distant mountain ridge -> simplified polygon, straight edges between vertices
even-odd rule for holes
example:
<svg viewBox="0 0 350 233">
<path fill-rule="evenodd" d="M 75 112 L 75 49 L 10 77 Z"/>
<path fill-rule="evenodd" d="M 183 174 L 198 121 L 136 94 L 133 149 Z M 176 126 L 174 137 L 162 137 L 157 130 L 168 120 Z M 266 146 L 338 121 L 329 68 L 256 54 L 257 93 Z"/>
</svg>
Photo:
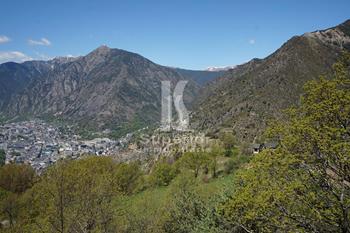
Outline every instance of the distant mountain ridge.
<svg viewBox="0 0 350 233">
<path fill-rule="evenodd" d="M 203 70 L 192 70 L 177 68 L 173 68 L 184 77 L 188 79 L 190 79 L 194 81 L 200 85 L 203 85 L 223 75 L 226 71 L 226 70 L 211 71 Z"/>
<path fill-rule="evenodd" d="M 13 118 L 30 117 L 40 117 L 61 119 L 85 127 L 99 130 L 110 129 L 122 129 L 131 125 L 144 126 L 158 123 L 160 119 L 160 111 L 161 81 L 170 81 L 174 85 L 180 80 L 188 80 L 184 95 L 185 102 L 189 107 L 200 86 L 191 79 L 183 76 L 174 69 L 158 65 L 137 54 L 118 49 L 111 49 L 106 46 L 101 46 L 85 56 L 74 58 L 58 58 L 48 61 L 31 61 L 20 64 L 14 63 L 7 63 L 0 65 L 0 82 L 8 85 L 1 85 L 0 89 L 1 99 L 1 112 L 8 117 Z"/>
<path fill-rule="evenodd" d="M 109 130 L 125 133 L 146 126 L 158 124 L 160 120 L 161 94 L 161 81 L 171 81 L 173 88 L 179 80 L 188 80 L 185 92 L 185 105 L 192 111 L 191 118 L 192 126 L 196 129 L 215 133 L 222 128 L 230 128 L 235 132 L 239 140 L 249 142 L 255 141 L 265 129 L 269 119 L 280 118 L 282 110 L 298 103 L 305 82 L 330 72 L 332 66 L 343 50 L 350 50 L 350 19 L 338 26 L 293 37 L 272 54 L 263 59 L 254 59 L 244 64 L 235 66 L 226 71 L 198 71 L 167 67 L 156 64 L 140 55 L 119 49 L 112 49 L 105 46 L 101 46 L 85 56 L 56 58 L 48 61 L 30 61 L 19 64 L 11 62 L 0 65 L 0 115 L 12 119 L 32 118 L 57 119 L 88 129 L 100 131 Z"/>
</svg>

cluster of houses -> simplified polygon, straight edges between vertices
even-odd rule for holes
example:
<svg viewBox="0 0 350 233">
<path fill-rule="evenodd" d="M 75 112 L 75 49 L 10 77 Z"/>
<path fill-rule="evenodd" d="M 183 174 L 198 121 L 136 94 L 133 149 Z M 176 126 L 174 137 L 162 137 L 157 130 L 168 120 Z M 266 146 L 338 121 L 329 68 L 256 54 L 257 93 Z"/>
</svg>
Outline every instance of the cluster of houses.
<svg viewBox="0 0 350 233">
<path fill-rule="evenodd" d="M 133 134 L 129 134 L 119 140 L 112 140 L 108 138 L 98 138 L 91 140 L 81 140 L 78 135 L 62 133 L 58 128 L 39 120 L 32 121 L 28 121 L 12 123 L 0 126 L 0 148 L 6 152 L 6 163 L 28 163 L 35 169 L 39 171 L 61 159 L 66 158 L 78 159 L 85 154 L 94 154 L 98 156 L 108 156 L 113 155 L 118 161 L 142 160 L 146 160 L 150 158 L 173 155 L 195 150 L 208 148 L 217 143 L 217 139 L 212 139 L 208 137 L 203 133 L 194 132 L 189 130 L 185 131 L 173 130 L 167 131 L 157 130 L 150 134 L 143 133 L 142 130 L 137 131 L 138 137 L 136 141 Z M 252 145 L 252 150 L 254 154 L 258 153 L 265 149 L 276 149 L 279 143 L 272 142 Z"/>
<path fill-rule="evenodd" d="M 6 153 L 6 163 L 28 163 L 35 169 L 39 171 L 54 163 L 60 159 L 69 157 L 73 159 L 76 159 L 85 154 L 94 154 L 100 156 L 115 154 L 119 150 L 126 144 L 125 140 L 116 141 L 105 138 L 97 138 L 93 140 L 80 140 L 77 135 L 64 134 L 57 128 L 44 122 L 37 120 L 28 121 L 12 123 L 0 126 L 0 149 L 3 149 Z"/>
</svg>

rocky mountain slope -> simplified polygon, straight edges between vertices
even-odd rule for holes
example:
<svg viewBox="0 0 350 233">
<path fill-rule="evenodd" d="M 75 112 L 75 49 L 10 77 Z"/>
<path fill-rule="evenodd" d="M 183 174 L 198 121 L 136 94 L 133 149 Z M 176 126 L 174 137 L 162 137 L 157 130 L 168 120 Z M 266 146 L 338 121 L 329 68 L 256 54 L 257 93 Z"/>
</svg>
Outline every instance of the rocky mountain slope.
<svg viewBox="0 0 350 233">
<path fill-rule="evenodd" d="M 174 85 L 177 81 L 187 79 L 171 68 L 158 65 L 137 54 L 117 49 L 112 49 L 102 46 L 85 56 L 68 59 L 57 59 L 47 62 L 29 62 L 21 64 L 9 63 L 0 65 L 0 71 L 5 70 L 0 76 L 0 82 L 6 83 L 11 80 L 10 84 L 11 88 L 6 86 L 1 86 L 1 95 L 6 97 L 1 106 L 2 112 L 11 118 L 28 117 L 26 118 L 37 117 L 63 120 L 80 126 L 89 129 L 103 130 L 107 129 L 124 131 L 128 126 L 137 127 L 160 122 L 160 113 L 161 81 L 171 81 Z M 184 93 L 185 103 L 189 106 L 198 90 L 198 85 L 190 79 Z M 6 69 L 8 67 L 14 69 Z"/>
<path fill-rule="evenodd" d="M 7 62 L 9 63 L 1 64 L 0 67 L 0 109 L 3 109 L 8 103 L 12 95 L 18 93 L 24 89 L 27 85 L 36 79 L 42 78 L 44 73 L 49 69 L 49 66 L 44 63 L 46 62 L 27 62 L 20 64 L 12 62 Z"/>
<path fill-rule="evenodd" d="M 48 61 L 31 61 L 20 64 L 14 63 L 0 64 L 0 114 L 12 119 L 31 118 L 35 117 L 59 120 L 76 125 L 80 128 L 99 131 L 108 130 L 125 133 L 147 125 L 157 124 L 160 120 L 161 81 L 170 81 L 174 84 L 181 80 L 188 80 L 189 82 L 185 90 L 185 103 L 189 109 L 193 105 L 192 124 L 196 129 L 214 132 L 222 128 L 232 128 L 236 133 L 239 140 L 253 142 L 265 128 L 269 119 L 281 117 L 281 110 L 298 103 L 304 83 L 330 71 L 331 67 L 343 50 L 350 50 L 350 20 L 336 27 L 293 37 L 274 53 L 263 59 L 255 59 L 227 71 L 216 72 L 187 70 L 160 66 L 137 54 L 118 49 L 111 49 L 103 45 L 85 56 L 74 58 L 58 58 Z M 198 96 L 199 87 L 204 85 Z"/>
<path fill-rule="evenodd" d="M 237 135 L 237 138 L 242 141 L 251 142 L 257 138 L 265 128 L 269 119 L 281 117 L 282 110 L 298 103 L 305 82 L 315 78 L 322 74 L 327 74 L 330 70 L 332 65 L 340 55 L 342 49 L 350 50 L 350 19 L 339 26 L 325 30 L 308 33 L 300 36 L 296 36 L 287 41 L 284 45 L 271 55 L 263 59 L 254 59 L 227 72 L 226 74 L 207 85 L 201 92 L 192 117 L 192 123 L 195 128 L 207 130 L 211 132 L 215 132 L 221 128 L 232 128 Z"/>
</svg>

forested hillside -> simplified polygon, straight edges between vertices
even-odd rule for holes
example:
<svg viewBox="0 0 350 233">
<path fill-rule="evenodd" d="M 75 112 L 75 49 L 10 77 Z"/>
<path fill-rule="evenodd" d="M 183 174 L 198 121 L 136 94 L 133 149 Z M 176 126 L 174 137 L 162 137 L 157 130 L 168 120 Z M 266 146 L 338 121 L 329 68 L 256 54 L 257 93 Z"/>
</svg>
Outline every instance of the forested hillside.
<svg viewBox="0 0 350 233">
<path fill-rule="evenodd" d="M 279 142 L 277 149 L 266 149 L 257 154 L 249 155 L 238 149 L 232 134 L 223 133 L 220 137 L 220 143 L 206 150 L 185 153 L 180 156 L 175 156 L 154 161 L 148 169 L 137 163 L 116 163 L 109 157 L 88 157 L 80 160 L 62 160 L 40 175 L 36 175 L 28 165 L 7 164 L 0 168 L 1 207 L 2 232 L 182 232 L 337 232 L 350 233 L 350 227 L 350 75 L 350 55 L 345 53 L 333 67 L 331 74 L 305 83 L 303 96 L 300 100 L 300 106 L 289 109 L 282 120 L 275 122 L 265 133 L 265 138 Z"/>
</svg>

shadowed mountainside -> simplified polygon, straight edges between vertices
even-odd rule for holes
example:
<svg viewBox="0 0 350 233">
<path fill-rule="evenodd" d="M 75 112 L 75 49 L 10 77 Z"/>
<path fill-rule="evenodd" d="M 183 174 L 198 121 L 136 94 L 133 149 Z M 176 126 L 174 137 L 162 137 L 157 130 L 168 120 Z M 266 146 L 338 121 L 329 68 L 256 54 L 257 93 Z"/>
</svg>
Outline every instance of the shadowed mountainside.
<svg viewBox="0 0 350 233">
<path fill-rule="evenodd" d="M 337 27 L 305 34 L 301 36 L 296 36 L 290 39 L 275 52 L 269 56 L 263 59 L 254 59 L 229 71 L 224 75 L 205 86 L 199 96 L 192 118 L 193 126 L 198 129 L 203 129 L 213 133 L 222 128 L 232 128 L 236 134 L 239 140 L 244 141 L 251 142 L 258 137 L 265 128 L 269 119 L 281 117 L 282 110 L 298 103 L 299 98 L 303 91 L 303 86 L 306 81 L 317 78 L 320 74 L 327 74 L 341 53 L 342 49 L 350 50 L 350 19 Z"/>
</svg>

